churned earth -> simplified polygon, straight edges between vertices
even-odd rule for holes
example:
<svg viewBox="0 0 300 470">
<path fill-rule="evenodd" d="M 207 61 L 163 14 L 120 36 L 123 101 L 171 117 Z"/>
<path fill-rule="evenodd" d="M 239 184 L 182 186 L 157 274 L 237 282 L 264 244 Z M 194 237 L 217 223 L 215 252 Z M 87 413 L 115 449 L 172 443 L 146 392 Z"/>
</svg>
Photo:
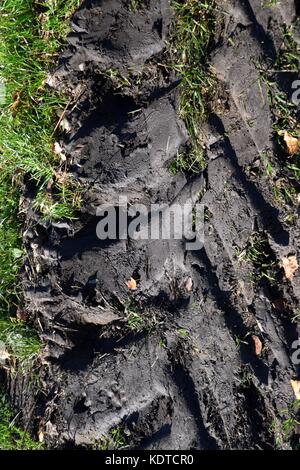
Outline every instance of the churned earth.
<svg viewBox="0 0 300 470">
<path fill-rule="evenodd" d="M 168 66 L 167 42 L 173 18 L 169 0 L 147 0 L 136 9 L 123 0 L 86 0 L 75 15 L 68 47 L 60 59 L 60 65 L 48 80 L 48 85 L 68 93 L 73 102 L 66 112 L 60 142 L 67 156 L 68 172 L 84 187 L 83 206 L 76 221 L 50 223 L 42 220 L 33 208 L 34 187 L 26 186 L 23 203 L 28 208 L 23 240 L 29 254 L 22 274 L 25 308 L 39 332 L 44 345 L 39 389 L 34 397 L 27 384 L 13 377 L 10 382 L 11 396 L 16 406 L 24 410 L 24 421 L 31 419 L 33 431 L 42 434 L 49 448 L 101 448 L 105 445 L 143 449 L 288 449 L 300 444 L 293 408 L 295 397 L 290 381 L 299 379 L 299 367 L 293 359 L 293 344 L 299 337 L 299 312 L 300 280 L 298 272 L 292 280 L 286 279 L 281 264 L 284 257 L 295 256 L 299 259 L 298 182 L 293 180 L 295 198 L 286 200 L 273 191 L 284 178 L 291 182 L 286 163 L 288 158 L 273 131 L 278 116 L 270 87 L 291 97 L 292 83 L 297 77 L 297 70 L 277 71 L 276 65 L 284 40 L 283 28 L 296 23 L 299 8 L 294 1 L 229 0 L 217 2 L 216 13 L 218 26 L 209 59 L 216 81 L 217 96 L 212 101 L 208 118 L 200 128 L 208 166 L 201 174 L 170 173 L 170 164 L 188 144 L 189 137 L 179 113 L 181 79 Z M 130 204 L 183 204 L 190 200 L 206 205 L 204 248 L 187 252 L 185 240 L 101 241 L 96 237 L 97 207 L 102 204 L 117 206 L 120 194 L 127 197 Z M 137 290 L 129 289 L 127 283 L 132 278 L 137 281 Z M 292 40 L 299 43 L 295 28 Z"/>
</svg>

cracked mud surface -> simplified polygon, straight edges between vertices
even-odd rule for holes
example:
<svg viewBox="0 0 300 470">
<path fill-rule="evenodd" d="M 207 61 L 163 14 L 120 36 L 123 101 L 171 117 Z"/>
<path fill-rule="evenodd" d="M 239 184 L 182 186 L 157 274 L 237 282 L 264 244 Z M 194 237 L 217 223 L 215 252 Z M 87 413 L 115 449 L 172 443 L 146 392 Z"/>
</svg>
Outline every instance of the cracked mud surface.
<svg viewBox="0 0 300 470">
<path fill-rule="evenodd" d="M 50 447 L 67 448 L 90 447 L 114 428 L 121 428 L 131 449 L 275 449 L 275 440 L 271 428 L 295 399 L 289 381 L 300 373 L 291 360 L 293 342 L 299 337 L 298 325 L 292 319 L 299 303 L 300 288 L 299 275 L 288 283 L 278 267 L 275 283 L 265 278 L 253 282 L 255 267 L 237 258 L 237 250 L 244 250 L 253 232 L 263 233 L 269 257 L 277 266 L 285 255 L 296 254 L 299 260 L 299 221 L 287 222 L 286 214 L 297 207 L 278 206 L 264 172 L 250 172 L 266 152 L 275 152 L 272 124 L 274 119 L 265 84 L 259 81 L 258 61 L 271 68 L 282 42 L 280 25 L 292 23 L 296 18 L 295 2 L 288 0 L 273 8 L 262 8 L 260 0 L 218 2 L 218 14 L 224 27 L 216 37 L 210 60 L 222 91 L 221 105 L 212 107 L 208 120 L 203 125 L 208 165 L 202 175 L 171 175 L 169 168 L 178 151 L 188 142 L 188 135 L 180 118 L 178 78 L 162 65 L 167 59 L 165 44 L 172 19 L 169 0 L 148 0 L 144 9 L 132 13 L 122 0 L 85 1 L 75 17 L 68 48 L 51 80 L 53 86 L 66 90 L 76 96 L 77 106 L 67 112 L 71 127 L 62 137 L 69 159 L 69 171 L 87 189 L 79 219 L 71 223 L 43 223 L 31 208 L 29 191 L 27 195 L 29 210 L 24 238 L 29 255 L 23 275 L 26 308 L 39 330 L 46 347 L 42 377 L 43 392 L 35 411 L 36 424 L 43 422 L 46 441 Z M 136 241 L 100 242 L 96 236 L 96 207 L 102 203 L 117 204 L 119 195 L 126 195 L 131 203 L 162 203 L 183 202 L 199 193 L 210 214 L 205 223 L 205 244 L 203 250 L 187 252 L 181 241 Z M 128 328 L 125 305 L 129 302 L 155 326 L 135 334 Z M 130 88 L 118 87 L 105 71 L 113 69 L 134 82 Z M 18 407 L 23 407 L 19 384 L 12 381 L 11 389 Z M 255 355 L 252 335 L 259 337 L 264 347 L 262 356 Z M 288 89 L 295 76 L 291 71 L 277 85 Z M 138 291 L 129 292 L 125 282 L 132 277 L 138 280 Z M 191 277 L 194 289 L 188 293 L 185 286 Z M 275 166 L 280 172 L 281 162 L 275 158 Z M 290 443 L 284 441 L 280 447 L 289 448 Z M 185 338 L 180 333 L 183 329 L 189 332 Z"/>
</svg>

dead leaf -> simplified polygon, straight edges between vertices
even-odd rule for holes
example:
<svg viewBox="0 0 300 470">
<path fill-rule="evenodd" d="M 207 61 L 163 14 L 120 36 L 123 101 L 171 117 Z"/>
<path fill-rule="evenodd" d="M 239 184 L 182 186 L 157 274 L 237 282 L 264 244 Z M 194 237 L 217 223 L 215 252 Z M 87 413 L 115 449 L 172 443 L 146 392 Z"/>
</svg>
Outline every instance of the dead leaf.
<svg viewBox="0 0 300 470">
<path fill-rule="evenodd" d="M 60 145 L 58 142 L 55 142 L 53 145 L 52 149 L 54 153 L 60 157 L 61 161 L 65 162 L 67 159 L 62 147 Z"/>
<path fill-rule="evenodd" d="M 131 278 L 130 280 L 126 282 L 127 286 L 130 290 L 136 290 L 137 288 L 137 283 L 135 279 Z"/>
<path fill-rule="evenodd" d="M 61 185 L 65 185 L 68 181 L 69 177 L 68 172 L 59 170 L 55 172 L 56 181 L 58 181 Z"/>
<path fill-rule="evenodd" d="M 255 352 L 256 356 L 260 356 L 262 352 L 263 346 L 263 345 L 261 341 L 258 336 L 254 335 L 252 335 L 252 339 L 254 344 Z"/>
<path fill-rule="evenodd" d="M 67 119 L 65 118 L 61 120 L 60 125 L 61 129 L 68 133 L 69 132 L 71 131 L 71 125 Z"/>
<path fill-rule="evenodd" d="M 17 310 L 17 318 L 22 321 L 25 322 L 27 321 L 27 312 L 19 307 Z"/>
<path fill-rule="evenodd" d="M 296 256 L 292 255 L 293 256 L 284 257 L 282 260 L 282 266 L 284 270 L 286 279 L 291 280 L 293 280 L 295 273 L 298 269 L 299 267 Z"/>
<path fill-rule="evenodd" d="M 296 399 L 296 400 L 300 400 L 300 380 L 291 380 L 290 382 L 294 392 Z"/>
<path fill-rule="evenodd" d="M 45 437 L 44 432 L 45 434 L 45 422 L 44 418 L 41 418 L 40 423 L 39 421 L 39 426 L 37 434 L 39 442 L 42 443 L 44 442 Z"/>
<path fill-rule="evenodd" d="M 42 83 L 43 86 L 48 86 L 50 88 L 55 88 L 56 84 L 55 82 L 55 78 L 54 77 L 49 75 Z"/>
<path fill-rule="evenodd" d="M 51 437 L 56 436 L 58 435 L 56 426 L 49 421 L 46 424 L 45 428 L 46 428 L 45 430 L 48 436 L 49 435 Z"/>
<path fill-rule="evenodd" d="M 291 155 L 293 155 L 298 152 L 300 147 L 300 143 L 299 139 L 292 136 L 289 132 L 285 130 L 286 131 L 279 131 L 279 135 L 283 136 L 283 138 L 286 144 L 288 152 Z"/>
<path fill-rule="evenodd" d="M 10 355 L 6 349 L 4 348 L 2 349 L 1 347 L 0 352 L 0 365 L 1 363 L 4 364 L 10 357 Z"/>
<path fill-rule="evenodd" d="M 47 186 L 47 190 L 49 193 L 52 189 L 53 183 L 54 183 L 53 179 L 52 179 L 48 181 Z"/>
<path fill-rule="evenodd" d="M 59 143 L 57 142 L 56 141 L 53 145 L 53 148 L 52 149 L 54 153 L 58 155 L 63 152 L 63 150 Z"/>
<path fill-rule="evenodd" d="M 11 106 L 13 113 L 12 113 L 14 117 L 16 116 L 16 112 L 18 107 L 20 106 L 21 102 L 21 93 L 19 92 L 15 92 L 13 96 L 13 104 Z"/>
<path fill-rule="evenodd" d="M 187 292 L 190 293 L 193 291 L 193 281 L 191 277 L 189 277 L 186 282 L 185 287 Z"/>
</svg>

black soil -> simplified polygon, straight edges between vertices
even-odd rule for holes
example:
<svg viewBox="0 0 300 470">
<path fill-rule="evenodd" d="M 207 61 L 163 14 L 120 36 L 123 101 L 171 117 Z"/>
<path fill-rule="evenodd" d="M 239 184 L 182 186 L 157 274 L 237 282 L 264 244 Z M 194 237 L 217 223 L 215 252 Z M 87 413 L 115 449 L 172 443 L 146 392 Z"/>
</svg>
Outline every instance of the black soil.
<svg viewBox="0 0 300 470">
<path fill-rule="evenodd" d="M 260 78 L 257 61 L 270 70 L 283 43 L 282 26 L 296 21 L 296 1 L 286 0 L 271 8 L 263 8 L 261 0 L 220 1 L 216 13 L 221 30 L 216 35 L 209 59 L 217 77 L 218 97 L 211 105 L 211 112 L 203 127 L 208 165 L 201 175 L 172 175 L 168 167 L 188 141 L 186 129 L 179 117 L 180 78 L 165 67 L 169 60 L 166 48 L 172 17 L 169 0 L 147 0 L 141 10 L 131 11 L 126 0 L 90 0 L 84 2 L 74 18 L 68 48 L 61 58 L 60 65 L 49 81 L 50 85 L 66 91 L 74 97 L 74 104 L 65 116 L 71 127 L 60 136 L 68 155 L 70 174 L 86 188 L 82 210 L 74 222 L 46 223 L 33 211 L 28 193 L 28 216 L 23 238 L 29 254 L 23 277 L 25 307 L 40 332 L 45 348 L 41 373 L 41 384 L 34 410 L 27 406 L 31 421 L 44 432 L 47 445 L 53 448 L 91 447 L 114 428 L 120 429 L 129 448 L 150 449 L 258 449 L 290 448 L 290 436 L 280 436 L 287 410 L 295 399 L 290 383 L 300 372 L 292 361 L 292 344 L 298 337 L 298 324 L 293 319 L 297 311 L 300 292 L 300 276 L 288 283 L 280 269 L 280 260 L 291 253 L 299 258 L 299 220 L 286 218 L 295 208 L 277 204 L 261 162 L 264 154 L 270 152 L 279 173 L 283 165 L 275 146 L 273 129 L 274 111 L 270 106 L 265 83 Z M 119 194 L 126 195 L 131 203 L 162 203 L 183 202 L 198 193 L 207 208 L 205 227 L 205 247 L 199 251 L 187 251 L 182 241 L 130 241 L 102 242 L 96 237 L 96 209 L 102 202 L 117 206 Z M 247 247 L 254 233 L 263 239 L 264 255 L 272 268 L 272 279 L 261 276 L 259 263 L 239 259 L 237 253 Z M 130 330 L 126 317 L 132 309 L 144 319 L 145 327 L 138 332 Z M 14 402 L 21 408 L 23 391 L 19 382 L 12 380 L 11 389 Z M 287 72 L 277 85 L 288 89 L 296 74 Z M 255 353 L 253 335 L 260 339 L 264 349 L 260 356 Z M 132 277 L 138 281 L 138 290 L 130 291 L 125 282 Z M 190 277 L 193 282 L 192 292 L 185 288 Z M 124 84 L 124 76 L 130 81 L 130 86 Z M 119 73 L 112 79 L 111 69 Z"/>
</svg>

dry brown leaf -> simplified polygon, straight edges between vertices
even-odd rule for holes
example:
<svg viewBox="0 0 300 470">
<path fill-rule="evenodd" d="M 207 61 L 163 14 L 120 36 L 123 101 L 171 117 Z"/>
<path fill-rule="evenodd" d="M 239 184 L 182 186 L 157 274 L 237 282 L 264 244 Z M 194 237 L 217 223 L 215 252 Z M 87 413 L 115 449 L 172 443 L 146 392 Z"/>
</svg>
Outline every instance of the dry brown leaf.
<svg viewBox="0 0 300 470">
<path fill-rule="evenodd" d="M 130 290 L 136 290 L 137 288 L 137 283 L 135 279 L 131 278 L 130 280 L 126 282 L 127 286 Z"/>
<path fill-rule="evenodd" d="M 19 307 L 17 311 L 17 318 L 22 321 L 25 322 L 27 321 L 28 315 L 27 317 L 27 312 Z"/>
<path fill-rule="evenodd" d="M 59 170 L 55 172 L 55 176 L 57 181 L 62 185 L 63 185 L 67 184 L 69 177 L 68 173 L 65 171 Z"/>
<path fill-rule="evenodd" d="M 294 392 L 296 399 L 296 400 L 300 400 L 300 380 L 291 380 L 290 382 Z"/>
<path fill-rule="evenodd" d="M 50 192 L 52 190 L 53 184 L 54 183 L 53 179 L 52 179 L 48 181 L 47 186 L 47 191 Z"/>
<path fill-rule="evenodd" d="M 20 106 L 21 102 L 21 93 L 19 92 L 15 92 L 13 96 L 13 104 L 11 106 L 13 113 L 12 111 L 13 116 L 16 116 L 16 112 L 18 107 Z"/>
<path fill-rule="evenodd" d="M 300 143 L 299 139 L 292 136 L 289 132 L 285 130 L 286 131 L 281 131 L 280 130 L 279 135 L 283 136 L 283 138 L 286 144 L 288 152 L 291 155 L 293 155 L 298 152 L 300 147 Z"/>
<path fill-rule="evenodd" d="M 61 161 L 65 162 L 66 161 L 66 157 L 64 153 L 63 149 L 58 142 L 55 142 L 53 145 L 52 149 L 54 153 L 60 157 Z"/>
<path fill-rule="evenodd" d="M 292 255 L 293 256 L 284 257 L 282 260 L 282 266 L 284 270 L 286 279 L 291 280 L 293 280 L 295 273 L 298 269 L 299 267 L 296 256 Z"/>
<path fill-rule="evenodd" d="M 190 293 L 193 291 L 193 281 L 191 277 L 189 277 L 186 282 L 185 287 L 187 292 Z"/>
<path fill-rule="evenodd" d="M 254 344 L 255 352 L 256 356 L 260 356 L 262 352 L 263 346 L 263 345 L 261 341 L 258 336 L 254 335 L 252 335 L 252 339 Z"/>
<path fill-rule="evenodd" d="M 38 434 L 37 432 L 39 442 L 42 443 L 44 442 L 45 436 L 45 421 L 42 417 L 39 424 Z"/>
<path fill-rule="evenodd" d="M 2 363 L 2 364 L 6 362 L 10 357 L 10 355 L 6 349 L 0 349 L 0 363 Z"/>
<path fill-rule="evenodd" d="M 53 145 L 53 148 L 52 149 L 55 154 L 60 155 L 63 151 L 63 150 L 59 143 L 57 142 L 56 141 Z"/>
<path fill-rule="evenodd" d="M 42 83 L 43 86 L 48 86 L 50 88 L 55 88 L 55 81 L 54 77 L 49 75 Z"/>
</svg>

